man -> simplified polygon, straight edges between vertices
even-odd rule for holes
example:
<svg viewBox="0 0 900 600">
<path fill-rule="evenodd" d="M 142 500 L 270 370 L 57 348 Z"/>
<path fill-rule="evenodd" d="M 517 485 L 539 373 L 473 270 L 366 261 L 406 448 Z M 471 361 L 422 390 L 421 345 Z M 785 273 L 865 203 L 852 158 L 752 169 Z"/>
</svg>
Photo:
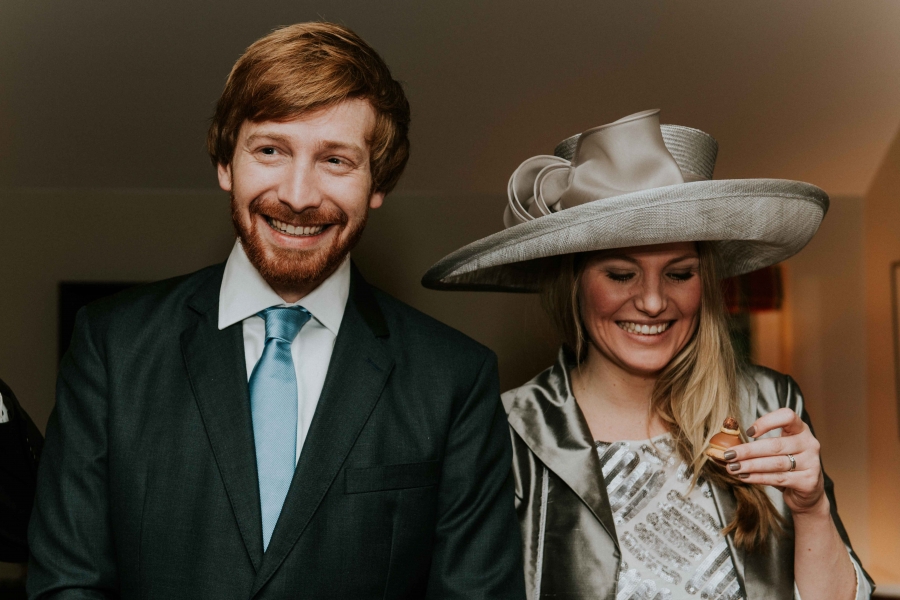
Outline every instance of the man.
<svg viewBox="0 0 900 600">
<path fill-rule="evenodd" d="M 524 598 L 519 539 L 513 505 L 508 435 L 498 396 L 495 358 L 487 349 L 369 286 L 347 258 L 365 226 L 368 209 L 379 207 L 407 162 L 409 109 L 402 90 L 378 55 L 351 31 L 333 24 L 300 24 L 276 31 L 252 45 L 231 71 L 210 129 L 209 147 L 221 187 L 231 194 L 231 212 L 239 240 L 226 264 L 131 291 L 88 307 L 80 313 L 70 351 L 61 364 L 56 408 L 50 421 L 30 536 L 33 554 L 28 583 L 31 598 Z"/>
</svg>

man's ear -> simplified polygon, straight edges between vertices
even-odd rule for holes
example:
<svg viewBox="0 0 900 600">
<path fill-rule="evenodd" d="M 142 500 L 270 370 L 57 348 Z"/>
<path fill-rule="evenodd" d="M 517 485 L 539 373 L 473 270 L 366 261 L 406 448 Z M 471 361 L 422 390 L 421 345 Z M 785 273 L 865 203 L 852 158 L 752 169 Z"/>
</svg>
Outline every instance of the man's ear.
<svg viewBox="0 0 900 600">
<path fill-rule="evenodd" d="M 385 196 L 385 192 L 374 192 L 370 197 L 368 205 L 370 209 L 376 209 L 380 207 L 383 203 Z"/>
<path fill-rule="evenodd" d="M 220 187 L 223 191 L 231 192 L 233 187 L 232 172 L 231 165 L 219 163 L 217 166 L 217 174 Z"/>
</svg>

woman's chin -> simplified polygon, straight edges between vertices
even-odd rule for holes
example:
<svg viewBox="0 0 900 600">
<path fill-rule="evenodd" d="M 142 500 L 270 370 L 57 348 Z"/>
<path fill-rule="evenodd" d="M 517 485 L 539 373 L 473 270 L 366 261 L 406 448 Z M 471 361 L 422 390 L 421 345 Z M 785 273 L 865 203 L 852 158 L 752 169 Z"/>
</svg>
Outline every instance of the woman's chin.
<svg viewBox="0 0 900 600">
<path fill-rule="evenodd" d="M 645 356 L 620 358 L 619 362 L 620 366 L 630 373 L 645 377 L 653 377 L 658 376 L 663 369 L 670 363 L 672 357 L 668 352 L 664 355 L 654 356 Z"/>
<path fill-rule="evenodd" d="M 643 377 L 654 377 L 659 375 L 671 361 L 677 353 L 670 345 L 661 345 L 655 348 L 649 348 L 632 343 L 603 345 L 592 343 L 591 348 L 597 353 L 596 357 L 601 361 L 612 365 L 628 374 Z"/>
</svg>

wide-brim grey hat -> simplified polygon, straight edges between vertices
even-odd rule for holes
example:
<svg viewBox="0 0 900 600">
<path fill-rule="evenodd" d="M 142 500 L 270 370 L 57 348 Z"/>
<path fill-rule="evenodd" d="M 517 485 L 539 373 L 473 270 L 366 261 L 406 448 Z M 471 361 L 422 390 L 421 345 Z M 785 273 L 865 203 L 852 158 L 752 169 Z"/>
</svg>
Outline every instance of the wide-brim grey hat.
<svg viewBox="0 0 900 600">
<path fill-rule="evenodd" d="M 441 259 L 423 276 L 423 286 L 436 289 L 531 292 L 539 291 L 543 274 L 554 257 L 573 253 L 675 242 L 712 241 L 723 259 L 724 276 L 739 275 L 783 261 L 801 250 L 816 232 L 829 206 L 828 194 L 811 184 L 779 179 L 711 180 L 718 146 L 711 136 L 693 128 L 659 124 L 659 109 L 636 114 L 567 139 L 556 148 L 554 156 L 545 155 L 529 158 L 513 173 L 508 186 L 509 201 L 504 216 L 504 230 L 474 242 Z"/>
</svg>

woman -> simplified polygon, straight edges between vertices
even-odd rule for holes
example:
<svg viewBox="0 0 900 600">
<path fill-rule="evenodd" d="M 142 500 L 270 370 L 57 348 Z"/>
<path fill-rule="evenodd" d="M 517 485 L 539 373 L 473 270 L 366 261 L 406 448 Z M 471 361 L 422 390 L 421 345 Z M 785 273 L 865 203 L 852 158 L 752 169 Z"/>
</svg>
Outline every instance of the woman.
<svg viewBox="0 0 900 600">
<path fill-rule="evenodd" d="M 835 507 L 831 481 L 824 475 L 802 396 L 792 379 L 764 368 L 738 364 L 730 342 L 719 280 L 782 261 L 800 250 L 814 234 L 828 207 L 827 195 L 812 185 L 780 180 L 711 181 L 717 146 L 712 137 L 691 128 L 659 125 L 658 111 L 645 111 L 570 139 L 557 147 L 557 156 L 538 156 L 524 162 L 511 177 L 504 230 L 445 257 L 424 276 L 426 287 L 539 292 L 564 341 L 556 364 L 521 387 L 503 394 L 513 441 L 517 507 L 523 536 L 529 598 L 806 598 L 869 598 L 873 585 L 853 553 Z M 709 459 L 703 452 L 729 416 L 746 428 L 743 442 L 727 453 L 725 467 Z"/>
</svg>

